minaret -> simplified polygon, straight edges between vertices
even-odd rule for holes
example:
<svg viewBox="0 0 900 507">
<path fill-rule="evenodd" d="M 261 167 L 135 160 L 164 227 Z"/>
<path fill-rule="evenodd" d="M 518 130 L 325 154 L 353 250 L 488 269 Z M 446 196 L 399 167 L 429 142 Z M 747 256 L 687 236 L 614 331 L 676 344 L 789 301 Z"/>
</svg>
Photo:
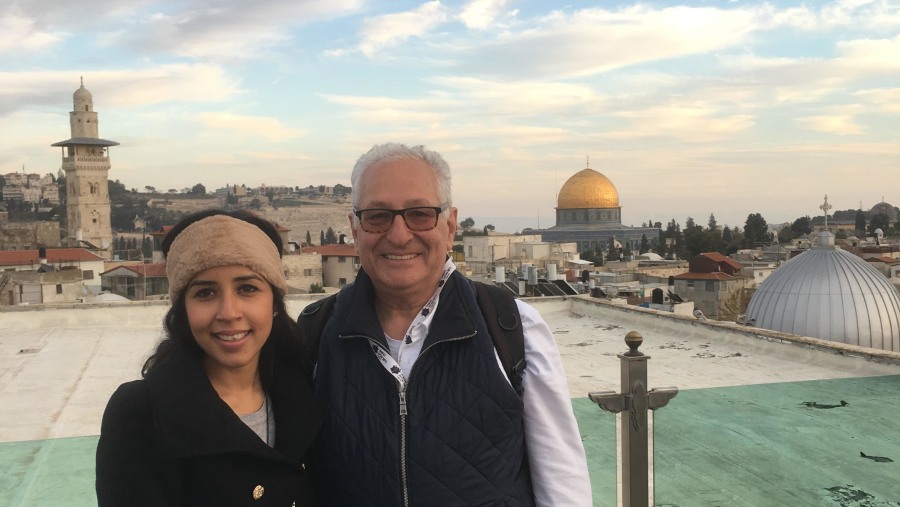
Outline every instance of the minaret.
<svg viewBox="0 0 900 507">
<path fill-rule="evenodd" d="M 120 143 L 98 138 L 98 115 L 93 109 L 92 94 L 84 87 L 82 79 L 80 88 L 73 93 L 73 110 L 70 114 L 71 138 L 51 145 L 62 147 L 62 169 L 66 175 L 67 210 L 67 244 L 71 247 L 84 247 L 111 261 L 112 233 L 110 223 L 110 204 L 108 190 L 108 172 L 111 167 L 107 149 Z"/>
</svg>

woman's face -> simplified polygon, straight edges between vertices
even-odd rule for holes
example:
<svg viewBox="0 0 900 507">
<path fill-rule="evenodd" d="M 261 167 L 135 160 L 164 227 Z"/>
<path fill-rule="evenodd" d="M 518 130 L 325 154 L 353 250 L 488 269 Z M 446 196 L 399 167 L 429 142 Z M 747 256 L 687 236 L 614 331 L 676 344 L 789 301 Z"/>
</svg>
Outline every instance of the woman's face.
<svg viewBox="0 0 900 507">
<path fill-rule="evenodd" d="M 207 269 L 197 274 L 190 282 L 185 290 L 185 304 L 190 328 L 196 342 L 205 353 L 204 363 L 209 374 L 240 370 L 246 368 L 256 369 L 261 349 L 269 337 L 273 322 L 273 295 L 271 287 L 267 281 L 250 269 L 242 266 L 222 266 Z"/>
</svg>

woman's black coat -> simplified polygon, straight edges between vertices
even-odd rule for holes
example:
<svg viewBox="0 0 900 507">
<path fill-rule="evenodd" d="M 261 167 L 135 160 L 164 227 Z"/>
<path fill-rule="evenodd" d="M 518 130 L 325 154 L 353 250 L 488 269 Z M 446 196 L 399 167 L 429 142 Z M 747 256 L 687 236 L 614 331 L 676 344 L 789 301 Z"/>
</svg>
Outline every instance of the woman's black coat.
<svg viewBox="0 0 900 507">
<path fill-rule="evenodd" d="M 307 452 L 321 423 L 306 373 L 299 364 L 278 364 L 276 378 L 268 393 L 273 405 L 276 431 L 275 448 L 269 447 L 246 425 L 216 393 L 204 372 L 199 358 L 180 348 L 167 355 L 144 379 L 122 384 L 112 396 L 104 414 L 97 452 L 96 487 L 99 507 L 126 506 L 271 506 L 296 507 L 312 505 L 311 471 L 307 468 Z"/>
</svg>

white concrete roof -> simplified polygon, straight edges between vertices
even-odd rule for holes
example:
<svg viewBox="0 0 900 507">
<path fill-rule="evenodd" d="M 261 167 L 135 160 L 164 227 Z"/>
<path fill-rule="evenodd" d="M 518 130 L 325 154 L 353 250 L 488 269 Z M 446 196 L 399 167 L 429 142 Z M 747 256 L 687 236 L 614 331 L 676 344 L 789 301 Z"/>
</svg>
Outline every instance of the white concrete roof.
<svg viewBox="0 0 900 507">
<path fill-rule="evenodd" d="M 900 374 L 900 354 L 875 351 L 817 340 L 801 339 L 795 344 L 784 339 L 787 335 L 738 326 L 707 323 L 648 310 L 623 307 L 581 297 L 568 299 L 548 298 L 531 300 L 554 331 L 563 358 L 572 397 L 583 398 L 592 390 L 619 390 L 619 362 L 616 355 L 627 350 L 623 340 L 627 331 L 636 330 L 645 337 L 641 350 L 652 357 L 649 366 L 649 387 L 675 386 L 684 389 L 891 374 Z M 0 411 L 0 442 L 97 435 L 106 400 L 120 383 L 138 378 L 141 365 L 161 336 L 160 326 L 167 302 L 72 306 L 57 308 L 34 307 L 5 309 L 0 316 L 0 406 L 16 408 Z M 311 299 L 289 300 L 289 310 L 296 315 Z M 839 353 L 819 350 L 834 346 Z"/>
</svg>

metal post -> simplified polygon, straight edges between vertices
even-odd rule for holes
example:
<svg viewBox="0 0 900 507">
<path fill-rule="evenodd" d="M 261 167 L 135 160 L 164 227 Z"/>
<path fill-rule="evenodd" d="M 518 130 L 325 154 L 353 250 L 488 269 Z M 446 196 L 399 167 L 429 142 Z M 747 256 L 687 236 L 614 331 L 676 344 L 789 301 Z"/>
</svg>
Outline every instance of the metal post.
<svg viewBox="0 0 900 507">
<path fill-rule="evenodd" d="M 648 468 L 649 456 L 648 411 L 661 408 L 677 395 L 678 389 L 674 387 L 647 390 L 647 361 L 651 358 L 638 350 L 643 340 L 642 336 L 636 331 L 630 331 L 624 339 L 630 350 L 620 355 L 622 394 L 611 391 L 590 392 L 588 396 L 604 410 L 614 413 L 623 412 L 620 438 L 622 453 L 621 457 L 622 483 L 622 506 L 627 507 L 649 507 L 649 473 Z"/>
</svg>

